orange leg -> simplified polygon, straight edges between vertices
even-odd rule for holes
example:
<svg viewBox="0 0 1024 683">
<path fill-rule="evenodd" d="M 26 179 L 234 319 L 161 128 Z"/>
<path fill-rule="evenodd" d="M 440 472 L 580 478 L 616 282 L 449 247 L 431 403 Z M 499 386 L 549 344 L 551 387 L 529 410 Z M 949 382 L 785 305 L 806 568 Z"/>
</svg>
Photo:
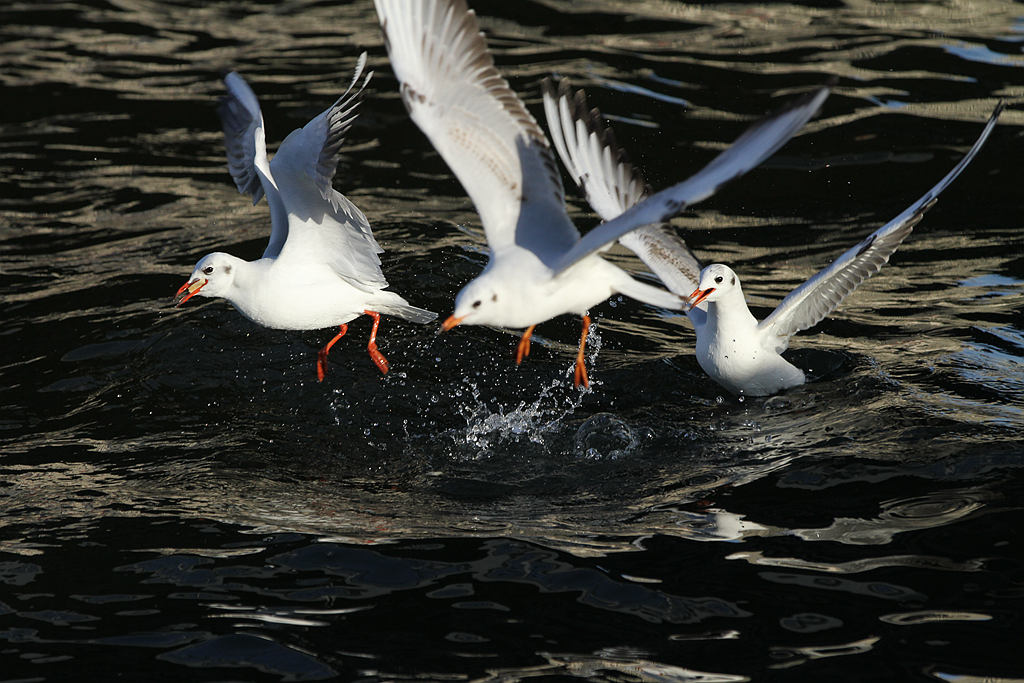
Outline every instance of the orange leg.
<svg viewBox="0 0 1024 683">
<path fill-rule="evenodd" d="M 591 320 L 588 315 L 582 315 L 582 330 L 580 343 L 576 361 L 574 376 L 574 386 L 579 386 L 581 382 L 585 387 L 589 387 L 589 382 L 585 366 L 584 357 L 585 346 Z"/>
<path fill-rule="evenodd" d="M 374 320 L 369 341 L 367 348 L 371 358 L 380 371 L 384 374 L 388 373 L 389 367 L 387 359 L 379 351 L 376 344 L 376 337 L 380 320 L 380 314 L 369 310 L 364 310 L 364 314 L 370 316 Z"/>
<path fill-rule="evenodd" d="M 346 323 L 339 326 L 340 332 L 327 343 L 325 347 L 320 350 L 318 354 L 317 365 L 317 371 L 318 381 L 323 382 L 326 373 L 327 363 L 327 357 L 330 350 L 336 342 L 342 338 L 347 332 L 348 327 Z"/>
<path fill-rule="evenodd" d="M 524 358 L 528 356 L 530 351 L 530 342 L 531 336 L 536 325 L 532 325 L 526 329 L 522 336 L 517 348 L 516 359 L 516 365 L 520 364 Z"/>
</svg>

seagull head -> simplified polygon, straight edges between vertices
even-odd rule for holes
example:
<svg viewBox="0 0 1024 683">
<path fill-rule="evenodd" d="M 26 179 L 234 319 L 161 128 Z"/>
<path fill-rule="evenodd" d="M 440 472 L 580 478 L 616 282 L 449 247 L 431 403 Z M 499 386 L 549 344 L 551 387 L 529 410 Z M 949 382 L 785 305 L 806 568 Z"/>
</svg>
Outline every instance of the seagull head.
<svg viewBox="0 0 1024 683">
<path fill-rule="evenodd" d="M 446 331 L 460 324 L 493 325 L 502 326 L 500 308 L 502 298 L 486 277 L 478 277 L 467 284 L 457 295 L 453 314 L 442 323 L 442 330 Z"/>
<path fill-rule="evenodd" d="M 216 252 L 203 257 L 197 264 L 189 280 L 178 289 L 174 298 L 175 305 L 180 306 L 194 296 L 215 297 L 224 297 L 234 281 L 235 269 L 238 259 L 225 253 Z"/>
<path fill-rule="evenodd" d="M 698 287 L 689 296 L 691 310 L 703 302 L 715 302 L 735 291 L 739 291 L 739 280 L 734 271 L 726 265 L 720 264 L 712 264 L 705 267 L 701 272 Z"/>
</svg>

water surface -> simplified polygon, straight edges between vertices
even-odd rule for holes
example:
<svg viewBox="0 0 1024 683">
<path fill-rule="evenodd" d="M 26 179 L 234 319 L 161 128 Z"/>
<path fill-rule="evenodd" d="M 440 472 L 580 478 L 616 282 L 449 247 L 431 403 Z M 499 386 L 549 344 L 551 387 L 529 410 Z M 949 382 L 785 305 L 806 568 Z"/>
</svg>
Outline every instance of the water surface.
<svg viewBox="0 0 1024 683">
<path fill-rule="evenodd" d="M 592 390 L 576 391 L 569 382 L 579 322 L 567 316 L 540 326 L 529 361 L 513 365 L 514 334 L 478 327 L 437 335 L 434 329 L 385 319 L 379 341 L 394 370 L 382 377 L 364 353 L 369 321 L 357 321 L 332 353 L 327 381 L 315 382 L 315 353 L 331 333 L 258 329 L 222 302 L 198 300 L 176 310 L 169 299 L 201 256 L 216 249 L 258 258 L 269 232 L 268 210 L 238 195 L 228 175 L 215 107 L 224 71 L 239 69 L 260 96 L 271 147 L 338 97 L 364 48 L 376 73 L 335 182 L 366 213 L 382 245 L 388 281 L 414 303 L 448 315 L 456 292 L 486 261 L 477 216 L 452 175 L 403 112 L 370 2 L 207 3 L 120 1 L 7 4 L 0 12 L 0 260 L 4 309 L 0 398 L 0 679 L 65 681 L 86 671 L 151 680 L 696 680 L 967 680 L 1024 679 L 1021 655 L 1024 462 L 1024 241 L 1018 220 L 1024 15 L 1010 3 L 818 2 L 773 5 L 614 1 L 474 2 L 501 70 L 539 117 L 540 78 L 556 73 L 585 88 L 656 189 L 699 169 L 761 112 L 836 75 L 840 82 L 818 117 L 768 163 L 674 222 L 701 258 L 731 263 L 760 316 L 820 267 L 909 205 L 957 163 L 1000 98 L 1009 105 L 989 144 L 886 266 L 827 320 L 793 340 L 793 353 L 821 377 L 775 398 L 736 400 L 705 379 L 693 356 L 693 333 L 681 316 L 620 299 L 599 306 L 589 356 Z M 585 228 L 597 220 L 571 191 L 571 212 Z M 611 258 L 642 276 L 643 266 L 618 251 Z"/>
</svg>

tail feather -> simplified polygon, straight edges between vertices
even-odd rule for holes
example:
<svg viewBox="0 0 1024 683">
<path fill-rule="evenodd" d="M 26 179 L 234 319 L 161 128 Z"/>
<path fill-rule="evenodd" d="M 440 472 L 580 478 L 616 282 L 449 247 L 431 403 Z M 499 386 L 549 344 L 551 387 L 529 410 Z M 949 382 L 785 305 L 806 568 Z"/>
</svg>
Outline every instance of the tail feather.
<svg viewBox="0 0 1024 683">
<path fill-rule="evenodd" d="M 382 314 L 395 316 L 414 323 L 423 324 L 429 323 L 437 319 L 438 315 L 431 311 L 413 306 L 404 301 L 401 297 L 396 297 L 398 301 L 377 306 L 376 311 Z"/>
<path fill-rule="evenodd" d="M 684 301 L 674 293 L 638 281 L 627 275 L 613 284 L 613 288 L 620 293 L 634 299 L 654 306 L 658 306 L 672 310 L 681 310 L 684 306 Z"/>
</svg>

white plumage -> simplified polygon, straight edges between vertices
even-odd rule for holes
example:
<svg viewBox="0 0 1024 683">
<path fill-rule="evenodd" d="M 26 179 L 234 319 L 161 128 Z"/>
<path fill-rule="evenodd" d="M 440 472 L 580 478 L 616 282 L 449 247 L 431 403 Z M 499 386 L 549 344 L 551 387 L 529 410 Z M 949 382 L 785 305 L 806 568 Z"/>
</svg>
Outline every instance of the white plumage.
<svg viewBox="0 0 1024 683">
<path fill-rule="evenodd" d="M 256 96 L 241 76 L 233 72 L 224 79 L 228 92 L 218 109 L 224 129 L 229 169 L 240 192 L 251 196 L 255 204 L 265 195 L 271 210 L 271 236 L 261 259 L 250 262 L 219 251 L 201 258 L 188 282 L 180 288 L 176 298 L 179 306 L 194 295 L 225 298 L 246 317 L 263 326 L 280 329 L 316 329 L 338 325 L 341 331 L 319 352 L 317 367 L 318 377 L 323 380 L 329 348 L 347 332 L 347 322 L 365 313 L 374 319 L 368 351 L 378 368 L 386 373 L 389 365 L 374 343 L 381 313 L 393 315 L 424 324 L 435 319 L 436 314 L 410 305 L 404 298 L 388 290 L 378 255 L 382 252 L 363 213 L 332 186 L 344 135 L 355 120 L 364 89 L 372 74 L 365 72 L 365 52 L 360 57 L 349 89 L 332 106 L 286 138 L 271 162 L 267 158 L 263 119 Z"/>
<path fill-rule="evenodd" d="M 756 166 L 790 138 L 811 117 L 829 92 L 825 87 L 758 124 L 698 174 L 635 205 L 632 209 L 581 237 L 567 214 L 560 174 L 543 131 L 494 66 L 474 14 L 462 0 L 375 0 L 392 64 L 407 111 L 459 179 L 480 215 L 489 248 L 489 261 L 483 272 L 458 292 L 454 314 L 443 323 L 444 330 L 461 323 L 526 329 L 519 346 L 517 361 L 527 355 L 532 327 L 560 314 L 573 313 L 583 316 L 584 325 L 576 365 L 576 383 L 588 383 L 583 359 L 590 309 L 616 292 L 659 307 L 680 309 L 684 302 L 676 295 L 638 281 L 597 254 L 609 244 L 642 225 L 658 224 L 712 194 L 722 184 Z"/>
<path fill-rule="evenodd" d="M 998 105 L 975 143 L 957 165 L 920 199 L 788 295 L 770 315 L 760 322 L 748 310 L 738 277 L 728 266 L 713 263 L 702 270 L 696 257 L 672 229 L 662 225 L 642 227 L 619 240 L 635 252 L 673 292 L 692 300 L 687 314 L 695 329 L 697 361 L 708 375 L 733 393 L 758 396 L 771 394 L 805 382 L 805 374 L 781 356 L 794 333 L 812 327 L 837 308 L 847 295 L 883 266 L 939 196 L 971 162 L 987 140 L 1004 107 Z M 564 80 L 557 91 L 549 84 L 545 89 L 545 111 L 556 149 L 593 209 L 609 222 L 647 198 L 647 188 L 596 109 L 589 111 L 582 91 L 572 94 Z"/>
</svg>

